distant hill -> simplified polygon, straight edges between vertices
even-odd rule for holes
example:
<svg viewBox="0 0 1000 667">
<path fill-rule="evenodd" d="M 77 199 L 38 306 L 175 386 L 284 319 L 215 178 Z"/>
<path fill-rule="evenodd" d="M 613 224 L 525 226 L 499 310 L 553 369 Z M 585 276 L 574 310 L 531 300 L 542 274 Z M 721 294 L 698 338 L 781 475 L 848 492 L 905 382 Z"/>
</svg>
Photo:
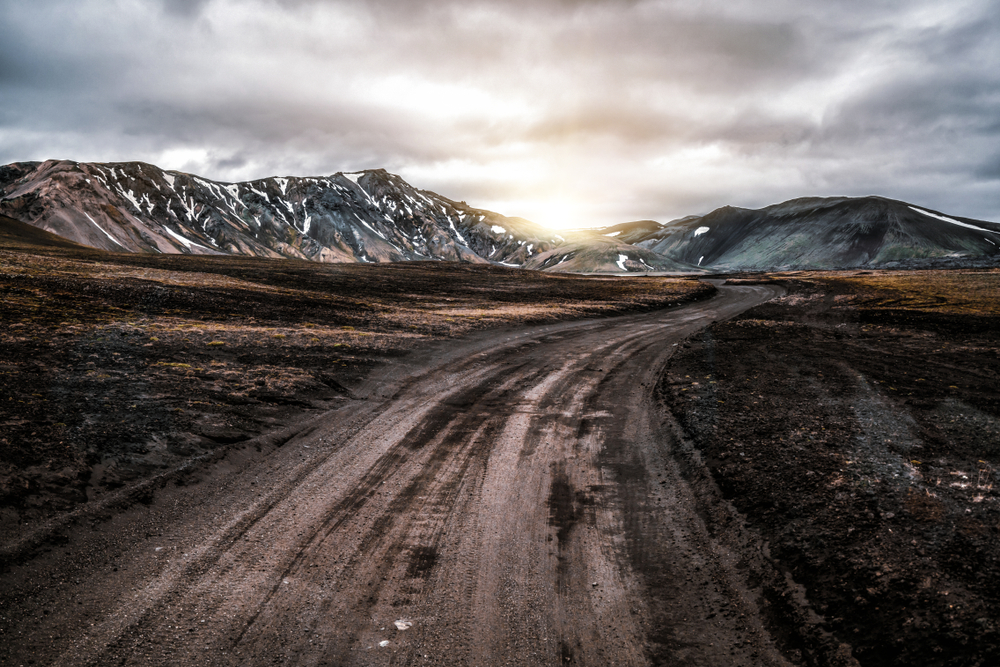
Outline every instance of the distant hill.
<svg viewBox="0 0 1000 667">
<path fill-rule="evenodd" d="M 673 260 L 720 272 L 786 269 L 826 269 L 872 267 L 918 264 L 934 261 L 960 264 L 975 261 L 1000 259 L 1000 224 L 951 216 L 891 199 L 871 196 L 855 198 L 801 198 L 755 210 L 726 206 L 703 216 L 690 216 L 646 232 L 620 234 L 619 238 Z"/>
</svg>

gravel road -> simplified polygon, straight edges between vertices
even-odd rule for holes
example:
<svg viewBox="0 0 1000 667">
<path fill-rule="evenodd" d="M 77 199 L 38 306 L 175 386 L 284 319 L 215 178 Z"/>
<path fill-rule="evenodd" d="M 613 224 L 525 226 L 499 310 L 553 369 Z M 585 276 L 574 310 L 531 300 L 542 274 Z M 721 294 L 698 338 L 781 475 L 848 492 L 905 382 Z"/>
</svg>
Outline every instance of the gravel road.
<svg viewBox="0 0 1000 667">
<path fill-rule="evenodd" d="M 126 510 L 82 515 L 41 553 L 3 572 L 4 606 L 0 610 L 0 663 L 79 665 L 646 665 L 789 665 L 775 648 L 737 553 L 711 538 L 698 515 L 696 498 L 673 459 L 674 423 L 653 398 L 653 388 L 674 346 L 713 320 L 727 318 L 779 294 L 779 287 L 724 285 L 712 300 L 652 313 L 482 334 L 415 353 L 373 375 L 342 407 L 294 427 L 278 440 L 265 440 L 189 470 Z"/>
</svg>

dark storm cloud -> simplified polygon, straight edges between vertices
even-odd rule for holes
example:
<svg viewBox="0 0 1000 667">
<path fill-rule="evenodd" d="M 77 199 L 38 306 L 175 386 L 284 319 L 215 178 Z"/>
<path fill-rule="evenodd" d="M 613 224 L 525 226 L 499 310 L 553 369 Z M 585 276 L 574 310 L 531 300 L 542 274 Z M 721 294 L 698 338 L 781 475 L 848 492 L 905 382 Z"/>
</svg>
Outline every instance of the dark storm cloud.
<svg viewBox="0 0 1000 667">
<path fill-rule="evenodd" d="M 184 17 L 194 17 L 198 15 L 209 0 L 162 0 L 162 4 L 165 11 L 169 14 Z"/>
<path fill-rule="evenodd" d="M 1000 147 L 995 110 L 1000 102 L 1000 4 L 996 0 L 827 2 L 558 0 L 435 0 L 401 3 L 388 0 L 160 0 L 154 4 L 137 0 L 46 0 L 30 3 L 0 0 L 0 162 L 53 157 L 102 160 L 142 159 L 226 180 L 383 166 L 442 194 L 532 217 L 545 199 L 575 202 L 588 223 L 678 216 L 728 203 L 755 206 L 809 194 L 865 194 L 867 188 L 959 215 L 1000 219 L 995 183 Z"/>
<path fill-rule="evenodd" d="M 1000 180 L 1000 154 L 992 156 L 982 163 L 975 173 L 977 177 L 987 180 L 994 181 Z"/>
</svg>

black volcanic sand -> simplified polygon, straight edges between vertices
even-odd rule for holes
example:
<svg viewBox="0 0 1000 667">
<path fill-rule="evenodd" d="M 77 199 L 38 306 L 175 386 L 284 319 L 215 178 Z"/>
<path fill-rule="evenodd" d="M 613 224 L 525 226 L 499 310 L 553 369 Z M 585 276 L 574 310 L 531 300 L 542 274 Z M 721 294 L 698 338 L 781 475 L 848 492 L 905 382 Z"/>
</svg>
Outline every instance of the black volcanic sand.
<svg viewBox="0 0 1000 667">
<path fill-rule="evenodd" d="M 705 330 L 674 356 L 657 390 L 691 440 L 687 471 L 693 479 L 707 467 L 718 490 L 737 507 L 779 569 L 801 585 L 816 617 L 790 617 L 785 599 L 772 599 L 773 631 L 808 664 L 818 643 L 833 641 L 862 665 L 995 665 L 1000 654 L 1000 517 L 997 488 L 1000 484 L 1000 321 L 992 295 L 1000 293 L 1000 275 L 996 271 L 964 274 L 930 273 L 895 278 L 883 276 L 819 277 L 789 282 L 790 295 Z M 736 529 L 705 516 L 718 535 Z M 893 294 L 888 287 L 922 287 Z M 976 303 L 973 294 L 988 295 Z"/>
<path fill-rule="evenodd" d="M 0 542 L 14 539 L 30 526 L 186 461 L 275 430 L 297 419 L 339 405 L 373 368 L 434 342 L 485 329 L 640 311 L 705 297 L 715 289 L 689 280 L 588 278 L 541 274 L 485 265 L 418 263 L 386 265 L 321 265 L 308 262 L 221 257 L 130 255 L 92 251 L 13 223 L 0 231 Z"/>
</svg>

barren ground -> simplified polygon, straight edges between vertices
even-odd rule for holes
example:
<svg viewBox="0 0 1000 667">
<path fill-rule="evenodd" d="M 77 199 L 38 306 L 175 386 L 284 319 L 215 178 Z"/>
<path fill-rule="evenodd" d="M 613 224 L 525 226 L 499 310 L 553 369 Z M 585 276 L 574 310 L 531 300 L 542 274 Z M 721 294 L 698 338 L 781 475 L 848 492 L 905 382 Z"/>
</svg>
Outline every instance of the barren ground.
<svg viewBox="0 0 1000 667">
<path fill-rule="evenodd" d="M 689 281 L 590 279 L 441 264 L 348 267 L 248 260 L 98 254 L 39 242 L 10 233 L 0 251 L 3 519 L 0 583 L 0 664 L 343 664 L 988 665 L 997 652 L 997 508 L 993 489 L 998 448 L 997 272 L 780 276 L 783 286 L 734 281 L 718 291 Z"/>
<path fill-rule="evenodd" d="M 157 256 L 110 253 L 87 250 L 23 225 L 5 229 L 0 227 L 0 541 L 11 542 L 29 527 L 197 456 L 209 456 L 230 444 L 275 431 L 302 417 L 327 410 L 351 399 L 353 387 L 373 369 L 430 343 L 456 339 L 471 332 L 672 307 L 710 294 L 712 289 L 693 280 L 588 279 L 540 274 L 488 266 L 415 263 L 376 266 L 334 265 L 227 257 Z"/>
<path fill-rule="evenodd" d="M 764 541 L 780 575 L 794 579 L 808 599 L 810 612 L 802 618 L 795 656 L 807 657 L 825 636 L 844 644 L 862 665 L 992 665 L 1000 654 L 1000 510 L 997 491 L 1000 454 L 1000 271 L 806 274 L 788 281 L 791 294 L 706 329 L 673 359 L 657 390 L 690 438 L 692 452 L 685 465 L 690 475 L 709 473 L 714 483 Z M 720 520 L 710 530 L 722 536 L 729 528 Z"/>
</svg>

